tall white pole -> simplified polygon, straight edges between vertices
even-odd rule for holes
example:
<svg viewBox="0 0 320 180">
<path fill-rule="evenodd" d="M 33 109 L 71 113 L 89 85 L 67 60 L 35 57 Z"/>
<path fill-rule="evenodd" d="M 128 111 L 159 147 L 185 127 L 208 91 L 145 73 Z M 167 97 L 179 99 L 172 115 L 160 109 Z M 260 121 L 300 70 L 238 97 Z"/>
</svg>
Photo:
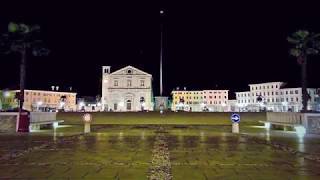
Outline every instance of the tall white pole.
<svg viewBox="0 0 320 180">
<path fill-rule="evenodd" d="M 162 80 L 163 82 L 162 75 L 163 77 L 162 72 L 162 68 L 163 52 L 163 26 L 162 21 L 160 26 L 161 30 L 161 34 L 160 47 L 160 96 L 162 96 L 163 92 L 163 84 Z"/>
</svg>

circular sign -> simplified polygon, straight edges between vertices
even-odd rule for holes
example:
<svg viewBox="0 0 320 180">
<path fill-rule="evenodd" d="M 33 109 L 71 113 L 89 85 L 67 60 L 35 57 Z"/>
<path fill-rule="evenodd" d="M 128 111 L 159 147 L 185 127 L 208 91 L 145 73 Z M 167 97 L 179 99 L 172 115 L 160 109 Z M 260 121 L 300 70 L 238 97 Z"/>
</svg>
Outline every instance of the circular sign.
<svg viewBox="0 0 320 180">
<path fill-rule="evenodd" d="M 231 116 L 231 119 L 233 123 L 239 123 L 240 121 L 240 115 L 235 113 L 234 112 Z"/>
<path fill-rule="evenodd" d="M 92 115 L 88 113 L 87 113 L 83 115 L 83 121 L 86 122 L 91 122 L 92 120 Z"/>
</svg>

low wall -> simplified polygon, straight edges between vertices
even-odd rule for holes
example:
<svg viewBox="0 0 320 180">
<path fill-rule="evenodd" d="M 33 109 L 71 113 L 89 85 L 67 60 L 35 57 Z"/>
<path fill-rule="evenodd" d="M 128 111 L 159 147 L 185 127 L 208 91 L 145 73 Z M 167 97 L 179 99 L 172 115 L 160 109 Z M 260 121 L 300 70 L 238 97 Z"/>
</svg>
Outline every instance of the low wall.
<svg viewBox="0 0 320 180">
<path fill-rule="evenodd" d="M 30 123 L 42 122 L 46 122 L 49 121 L 56 120 L 56 117 L 57 113 L 55 112 L 30 112 Z"/>
<path fill-rule="evenodd" d="M 285 112 L 267 112 L 266 117 L 268 122 L 274 123 L 277 124 L 283 124 L 284 126 L 288 125 L 295 126 L 301 126 L 305 127 L 306 131 L 306 133 L 311 134 L 320 134 L 320 113 L 305 113 Z"/>
<path fill-rule="evenodd" d="M 2 132 L 8 133 L 12 133 L 17 131 L 17 124 L 19 116 L 19 113 L 15 112 L 1 112 L 0 115 L 0 134 Z"/>
<path fill-rule="evenodd" d="M 306 128 L 306 132 L 310 134 L 320 134 L 320 113 L 308 113 L 304 114 L 304 127 Z"/>
<path fill-rule="evenodd" d="M 91 113 L 92 117 L 92 124 L 96 124 L 133 125 L 155 125 L 159 124 L 180 125 L 231 125 L 230 117 L 232 113 L 222 112 L 166 112 L 162 115 L 158 112 L 95 112 Z M 64 124 L 83 124 L 82 116 L 86 113 L 74 112 L 59 112 L 57 115 L 57 119 L 64 120 Z M 241 120 L 240 125 L 255 125 L 260 124 L 259 121 L 265 121 L 266 119 L 265 113 L 239 113 L 241 116 Z"/>
<path fill-rule="evenodd" d="M 303 123 L 304 115 L 302 113 L 288 112 L 268 112 L 267 111 L 266 116 L 268 122 L 279 123 L 295 125 L 303 125 Z"/>
</svg>

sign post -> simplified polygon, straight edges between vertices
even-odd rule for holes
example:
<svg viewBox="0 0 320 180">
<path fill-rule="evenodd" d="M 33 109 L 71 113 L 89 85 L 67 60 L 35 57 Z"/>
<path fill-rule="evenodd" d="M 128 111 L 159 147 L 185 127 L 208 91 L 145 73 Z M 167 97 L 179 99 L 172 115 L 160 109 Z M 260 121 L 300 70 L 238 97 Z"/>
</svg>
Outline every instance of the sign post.
<svg viewBox="0 0 320 180">
<path fill-rule="evenodd" d="M 239 133 L 239 129 L 240 115 L 235 113 L 234 112 L 231 116 L 232 126 L 232 133 Z"/>
<path fill-rule="evenodd" d="M 88 113 L 87 113 L 83 115 L 84 127 L 84 133 L 90 133 L 91 132 L 91 128 L 90 124 L 92 120 L 92 115 Z"/>
</svg>

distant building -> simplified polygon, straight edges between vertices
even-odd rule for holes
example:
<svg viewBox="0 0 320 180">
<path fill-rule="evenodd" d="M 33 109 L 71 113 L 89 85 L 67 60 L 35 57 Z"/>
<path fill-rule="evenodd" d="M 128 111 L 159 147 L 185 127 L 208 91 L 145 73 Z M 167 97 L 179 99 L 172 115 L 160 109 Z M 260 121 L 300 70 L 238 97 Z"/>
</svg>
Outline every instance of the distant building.
<svg viewBox="0 0 320 180">
<path fill-rule="evenodd" d="M 127 66 L 112 73 L 110 70 L 110 66 L 103 66 L 102 79 L 102 99 L 101 97 L 102 105 L 102 109 L 106 111 L 130 111 L 153 110 L 152 95 L 152 75 L 147 73 L 132 66 Z"/>
<path fill-rule="evenodd" d="M 290 111 L 295 112 L 299 112 L 302 108 L 302 88 L 282 88 L 285 84 L 282 82 L 270 82 L 266 83 L 254 84 L 249 84 L 250 91 L 240 92 L 236 92 L 237 105 L 240 111 L 255 111 L 253 112 L 262 111 L 287 112 Z M 308 106 L 307 109 L 315 111 L 315 110 L 319 109 L 319 103 L 316 102 L 317 96 L 318 98 L 317 89 L 313 88 L 309 88 L 307 89 L 309 96 Z"/>
<path fill-rule="evenodd" d="M 99 112 L 103 110 L 102 108 L 102 104 L 101 104 L 100 100 L 97 99 L 97 97 L 85 96 L 86 97 L 77 98 L 77 111 L 94 112 Z"/>
<path fill-rule="evenodd" d="M 194 111 L 208 111 L 221 112 L 228 111 L 228 90 L 201 90 L 195 91 L 179 90 L 175 90 L 171 92 L 172 96 L 172 110 L 177 111 L 175 110 Z"/>
<path fill-rule="evenodd" d="M 70 92 L 47 91 L 43 90 L 25 90 L 24 93 L 24 104 L 23 108 L 29 111 L 55 111 L 61 109 L 59 110 L 70 111 L 76 111 L 76 93 Z M 8 92 L 15 94 L 21 90 L 13 90 Z M 18 104 L 18 101 L 19 100 L 15 99 L 15 105 L 17 108 Z"/>
<path fill-rule="evenodd" d="M 5 110 L 10 110 L 14 109 L 18 107 L 18 103 L 15 96 L 16 96 L 16 93 L 11 91 L 3 90 L 1 91 L 0 89 L 0 110 L 7 111 Z"/>
</svg>

